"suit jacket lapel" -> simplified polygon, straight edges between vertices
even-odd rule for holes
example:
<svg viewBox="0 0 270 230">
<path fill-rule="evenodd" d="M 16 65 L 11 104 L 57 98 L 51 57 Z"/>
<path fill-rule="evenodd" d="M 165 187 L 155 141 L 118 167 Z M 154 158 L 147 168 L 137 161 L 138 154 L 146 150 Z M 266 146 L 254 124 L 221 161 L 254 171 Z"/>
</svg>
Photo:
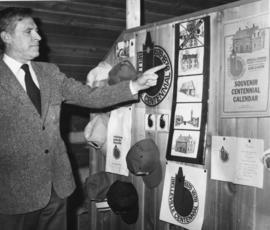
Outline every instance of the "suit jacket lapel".
<svg viewBox="0 0 270 230">
<path fill-rule="evenodd" d="M 28 107 L 33 109 L 32 113 L 33 112 L 37 114 L 39 117 L 39 115 L 31 101 L 27 94 L 10 69 L 9 68 L 3 61 L 4 60 L 0 60 L 0 87 L 2 87 L 6 92 L 10 94 L 20 103 L 26 105 L 31 105 L 29 104 L 33 105 Z"/>
</svg>

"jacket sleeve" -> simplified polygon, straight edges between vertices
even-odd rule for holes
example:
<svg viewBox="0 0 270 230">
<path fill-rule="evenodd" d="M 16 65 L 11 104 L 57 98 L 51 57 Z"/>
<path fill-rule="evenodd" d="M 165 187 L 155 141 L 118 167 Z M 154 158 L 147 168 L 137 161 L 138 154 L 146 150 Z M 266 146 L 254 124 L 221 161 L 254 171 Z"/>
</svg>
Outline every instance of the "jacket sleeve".
<svg viewBox="0 0 270 230">
<path fill-rule="evenodd" d="M 132 95 L 129 84 L 129 81 L 123 81 L 115 85 L 93 88 L 80 82 L 75 80 L 76 79 L 66 77 L 66 75 L 59 71 L 57 66 L 54 73 L 55 78 L 61 81 L 60 88 L 64 103 L 65 102 L 71 104 L 73 104 L 90 108 L 94 108 L 99 109 L 113 106 L 121 103 L 128 102 L 133 103 L 138 101 L 138 95 Z"/>
</svg>

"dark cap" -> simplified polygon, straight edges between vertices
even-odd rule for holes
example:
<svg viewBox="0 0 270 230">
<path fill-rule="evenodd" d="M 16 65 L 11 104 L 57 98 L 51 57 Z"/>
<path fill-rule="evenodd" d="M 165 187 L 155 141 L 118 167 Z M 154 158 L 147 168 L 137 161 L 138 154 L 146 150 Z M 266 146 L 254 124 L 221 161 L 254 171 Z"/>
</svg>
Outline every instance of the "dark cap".
<svg viewBox="0 0 270 230">
<path fill-rule="evenodd" d="M 103 171 L 96 173 L 89 176 L 86 180 L 86 186 L 88 198 L 91 200 L 102 201 L 106 198 L 106 194 L 109 189 L 112 182 L 111 183 L 111 179 L 110 174 Z"/>
<path fill-rule="evenodd" d="M 108 83 L 110 85 L 116 84 L 122 81 L 129 80 L 136 80 L 137 78 L 137 72 L 136 70 L 130 61 L 126 60 L 124 60 L 115 65 L 109 72 L 109 76 Z"/>
<path fill-rule="evenodd" d="M 136 189 L 131 182 L 124 182 L 117 180 L 112 184 L 107 193 L 107 201 L 110 207 L 115 214 L 120 215 L 120 216 L 124 222 L 128 224 L 132 224 L 136 222 L 138 217 L 138 195 Z"/>
<path fill-rule="evenodd" d="M 159 150 L 157 146 L 153 140 L 149 138 L 140 141 L 133 145 L 129 151 L 126 157 L 127 166 L 130 172 L 135 175 L 138 176 L 142 176 L 143 180 L 145 184 L 148 188 L 153 188 L 159 185 L 162 179 L 162 169 L 160 159 L 160 154 Z"/>
</svg>

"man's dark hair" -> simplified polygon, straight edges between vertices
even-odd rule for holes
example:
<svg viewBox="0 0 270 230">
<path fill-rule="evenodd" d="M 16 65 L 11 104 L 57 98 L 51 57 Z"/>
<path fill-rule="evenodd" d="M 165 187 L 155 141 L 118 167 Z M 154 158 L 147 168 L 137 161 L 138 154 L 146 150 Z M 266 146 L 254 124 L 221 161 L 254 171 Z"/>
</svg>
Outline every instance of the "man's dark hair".
<svg viewBox="0 0 270 230">
<path fill-rule="evenodd" d="M 11 32 L 15 29 L 16 23 L 17 21 L 21 21 L 22 19 L 27 17 L 31 17 L 32 13 L 32 11 L 30 8 L 14 7 L 9 7 L 1 11 L 0 12 L 0 33 L 3 31 Z M 3 50 L 4 50 L 5 45 L 1 38 L 0 40 L 0 49 Z"/>
</svg>

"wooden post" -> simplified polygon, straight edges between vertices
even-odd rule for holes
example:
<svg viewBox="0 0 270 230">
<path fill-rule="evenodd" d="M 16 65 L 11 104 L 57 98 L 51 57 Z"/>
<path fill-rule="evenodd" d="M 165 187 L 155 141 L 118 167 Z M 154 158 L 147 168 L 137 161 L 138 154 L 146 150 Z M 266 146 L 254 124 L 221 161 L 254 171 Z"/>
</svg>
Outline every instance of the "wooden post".
<svg viewBox="0 0 270 230">
<path fill-rule="evenodd" d="M 126 0 L 126 29 L 128 29 L 140 26 L 141 24 L 141 0 Z"/>
</svg>

